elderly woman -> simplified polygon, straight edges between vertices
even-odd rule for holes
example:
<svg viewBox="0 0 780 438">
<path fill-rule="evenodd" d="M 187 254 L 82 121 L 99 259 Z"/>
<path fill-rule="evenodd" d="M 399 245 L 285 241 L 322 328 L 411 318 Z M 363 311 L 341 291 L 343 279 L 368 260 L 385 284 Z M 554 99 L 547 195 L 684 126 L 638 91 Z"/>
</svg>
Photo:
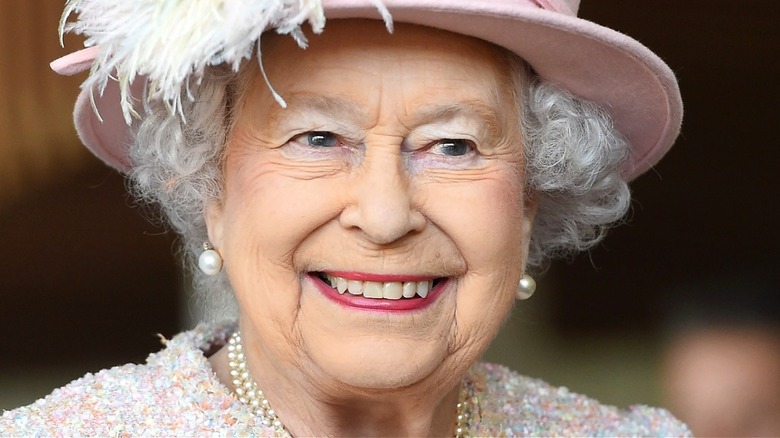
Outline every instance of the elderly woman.
<svg viewBox="0 0 780 438">
<path fill-rule="evenodd" d="M 525 272 L 553 255 L 587 248 L 624 214 L 630 201 L 627 182 L 654 164 L 672 144 L 679 130 L 681 106 L 674 76 L 650 50 L 623 35 L 576 17 L 577 0 L 366 0 L 278 1 L 70 0 L 63 21 L 75 10 L 79 18 L 63 28 L 87 35 L 87 48 L 52 64 L 62 74 L 92 68 L 76 106 L 76 126 L 84 143 L 103 160 L 128 175 L 139 198 L 159 203 L 199 268 L 195 283 L 212 313 L 230 313 L 238 323 L 204 324 L 174 337 L 144 365 L 128 365 L 85 376 L 30 406 L 4 413 L 0 429 L 5 434 L 81 435 L 480 436 L 509 435 L 687 435 L 687 429 L 664 411 L 640 406 L 624 411 L 479 361 L 515 302 L 533 294 L 534 282 Z"/>
</svg>

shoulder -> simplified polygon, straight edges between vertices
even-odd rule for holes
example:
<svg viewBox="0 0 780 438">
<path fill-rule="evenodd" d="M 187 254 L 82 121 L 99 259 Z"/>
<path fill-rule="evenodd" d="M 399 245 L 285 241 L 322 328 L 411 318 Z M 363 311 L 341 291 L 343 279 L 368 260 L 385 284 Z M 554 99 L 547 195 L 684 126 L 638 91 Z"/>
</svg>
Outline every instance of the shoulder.
<svg viewBox="0 0 780 438">
<path fill-rule="evenodd" d="M 540 380 L 522 376 L 500 365 L 479 363 L 472 368 L 470 375 L 478 405 L 478 412 L 474 413 L 475 419 L 475 435 L 486 436 L 641 436 L 692 436 L 687 427 L 675 418 L 666 410 L 644 406 L 633 406 L 625 410 L 602 404 L 593 399 L 570 391 L 564 387 L 554 387 Z"/>
<path fill-rule="evenodd" d="M 215 377 L 203 352 L 216 343 L 224 345 L 228 326 L 203 326 L 176 336 L 170 340 L 163 340 L 164 350 L 150 355 L 144 365 L 130 364 L 86 375 L 28 406 L 5 412 L 0 419 L 0 436 L 26 435 L 157 435 L 197 434 L 224 430 L 232 425 L 251 424 L 247 418 L 235 418 L 250 414 Z"/>
</svg>

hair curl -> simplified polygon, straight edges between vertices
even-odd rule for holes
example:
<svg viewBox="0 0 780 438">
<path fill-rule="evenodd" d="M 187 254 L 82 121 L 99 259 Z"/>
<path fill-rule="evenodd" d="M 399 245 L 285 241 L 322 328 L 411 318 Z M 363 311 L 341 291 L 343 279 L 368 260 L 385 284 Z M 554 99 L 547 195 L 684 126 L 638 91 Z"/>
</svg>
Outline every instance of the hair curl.
<svg viewBox="0 0 780 438">
<path fill-rule="evenodd" d="M 609 227 L 623 217 L 630 205 L 630 192 L 619 171 L 629 153 L 628 144 L 613 126 L 609 115 L 597 105 L 572 95 L 560 87 L 535 77 L 525 62 L 510 53 L 508 62 L 513 88 L 522 116 L 519 122 L 525 145 L 527 189 L 536 198 L 537 212 L 532 231 L 528 256 L 529 267 L 540 268 L 548 258 L 564 256 L 591 247 L 602 238 Z M 237 308 L 225 272 L 210 278 L 195 268 L 203 244 L 208 238 L 204 214 L 209 203 L 220 198 L 222 190 L 224 149 L 240 104 L 237 100 L 242 96 L 255 72 L 249 67 L 235 73 L 223 65 L 209 69 L 198 86 L 196 99 L 182 102 L 186 122 L 160 104 L 150 103 L 148 112 L 135 128 L 135 140 L 130 149 L 130 158 L 135 165 L 128 174 L 132 191 L 140 200 L 159 205 L 173 229 L 181 235 L 183 242 L 184 267 L 190 272 L 208 319 L 235 315 Z"/>
</svg>

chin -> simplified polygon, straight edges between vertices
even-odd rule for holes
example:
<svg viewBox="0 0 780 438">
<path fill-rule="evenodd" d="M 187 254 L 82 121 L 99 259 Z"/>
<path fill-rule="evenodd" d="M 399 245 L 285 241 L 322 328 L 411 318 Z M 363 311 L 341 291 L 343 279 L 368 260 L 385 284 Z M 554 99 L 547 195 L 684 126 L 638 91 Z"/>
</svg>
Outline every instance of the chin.
<svg viewBox="0 0 780 438">
<path fill-rule="evenodd" d="M 335 341 L 322 340 L 317 347 L 309 351 L 309 356 L 322 373 L 343 384 L 368 390 L 383 390 L 409 387 L 419 383 L 442 369 L 443 364 L 447 357 L 447 345 L 442 339 L 432 340 L 422 343 L 409 339 L 387 339 L 380 336 L 367 336 L 365 337 L 348 337 Z"/>
</svg>

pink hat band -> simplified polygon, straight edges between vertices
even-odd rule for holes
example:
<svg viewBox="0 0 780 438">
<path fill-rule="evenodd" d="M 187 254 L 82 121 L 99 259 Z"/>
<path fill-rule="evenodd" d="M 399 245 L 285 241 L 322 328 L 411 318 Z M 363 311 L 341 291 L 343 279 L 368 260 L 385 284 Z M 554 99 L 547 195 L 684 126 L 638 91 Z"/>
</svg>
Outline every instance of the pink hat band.
<svg viewBox="0 0 780 438">
<path fill-rule="evenodd" d="M 624 177 L 629 180 L 648 170 L 668 151 L 679 133 L 682 119 L 682 103 L 676 79 L 667 65 L 645 46 L 624 34 L 576 17 L 579 6 L 579 0 L 381 0 L 394 21 L 428 26 L 482 39 L 508 49 L 529 63 L 540 77 L 563 87 L 573 94 L 599 104 L 610 114 L 616 127 L 631 143 L 631 157 L 622 170 Z M 102 160 L 121 171 L 128 171 L 132 165 L 127 155 L 127 148 L 132 138 L 121 103 L 122 89 L 117 81 L 108 80 L 102 93 L 90 86 L 83 89 L 76 103 L 74 118 L 77 130 L 84 144 Z M 73 74 L 92 68 L 98 62 L 109 60 L 118 68 L 124 65 L 116 57 L 115 47 L 107 44 L 101 44 L 62 57 L 50 65 L 59 74 Z M 327 19 L 345 19 L 350 18 L 381 19 L 376 0 L 322 0 L 322 9 Z M 141 101 L 148 75 L 154 72 L 141 70 L 128 89 L 136 101 Z M 95 39 L 112 29 L 95 29 Z M 117 8 L 112 0 L 91 0 Z M 123 44 L 134 39 L 129 37 L 116 39 Z M 89 29 L 80 29 L 90 41 Z M 137 16 L 125 20 L 139 20 Z"/>
</svg>

